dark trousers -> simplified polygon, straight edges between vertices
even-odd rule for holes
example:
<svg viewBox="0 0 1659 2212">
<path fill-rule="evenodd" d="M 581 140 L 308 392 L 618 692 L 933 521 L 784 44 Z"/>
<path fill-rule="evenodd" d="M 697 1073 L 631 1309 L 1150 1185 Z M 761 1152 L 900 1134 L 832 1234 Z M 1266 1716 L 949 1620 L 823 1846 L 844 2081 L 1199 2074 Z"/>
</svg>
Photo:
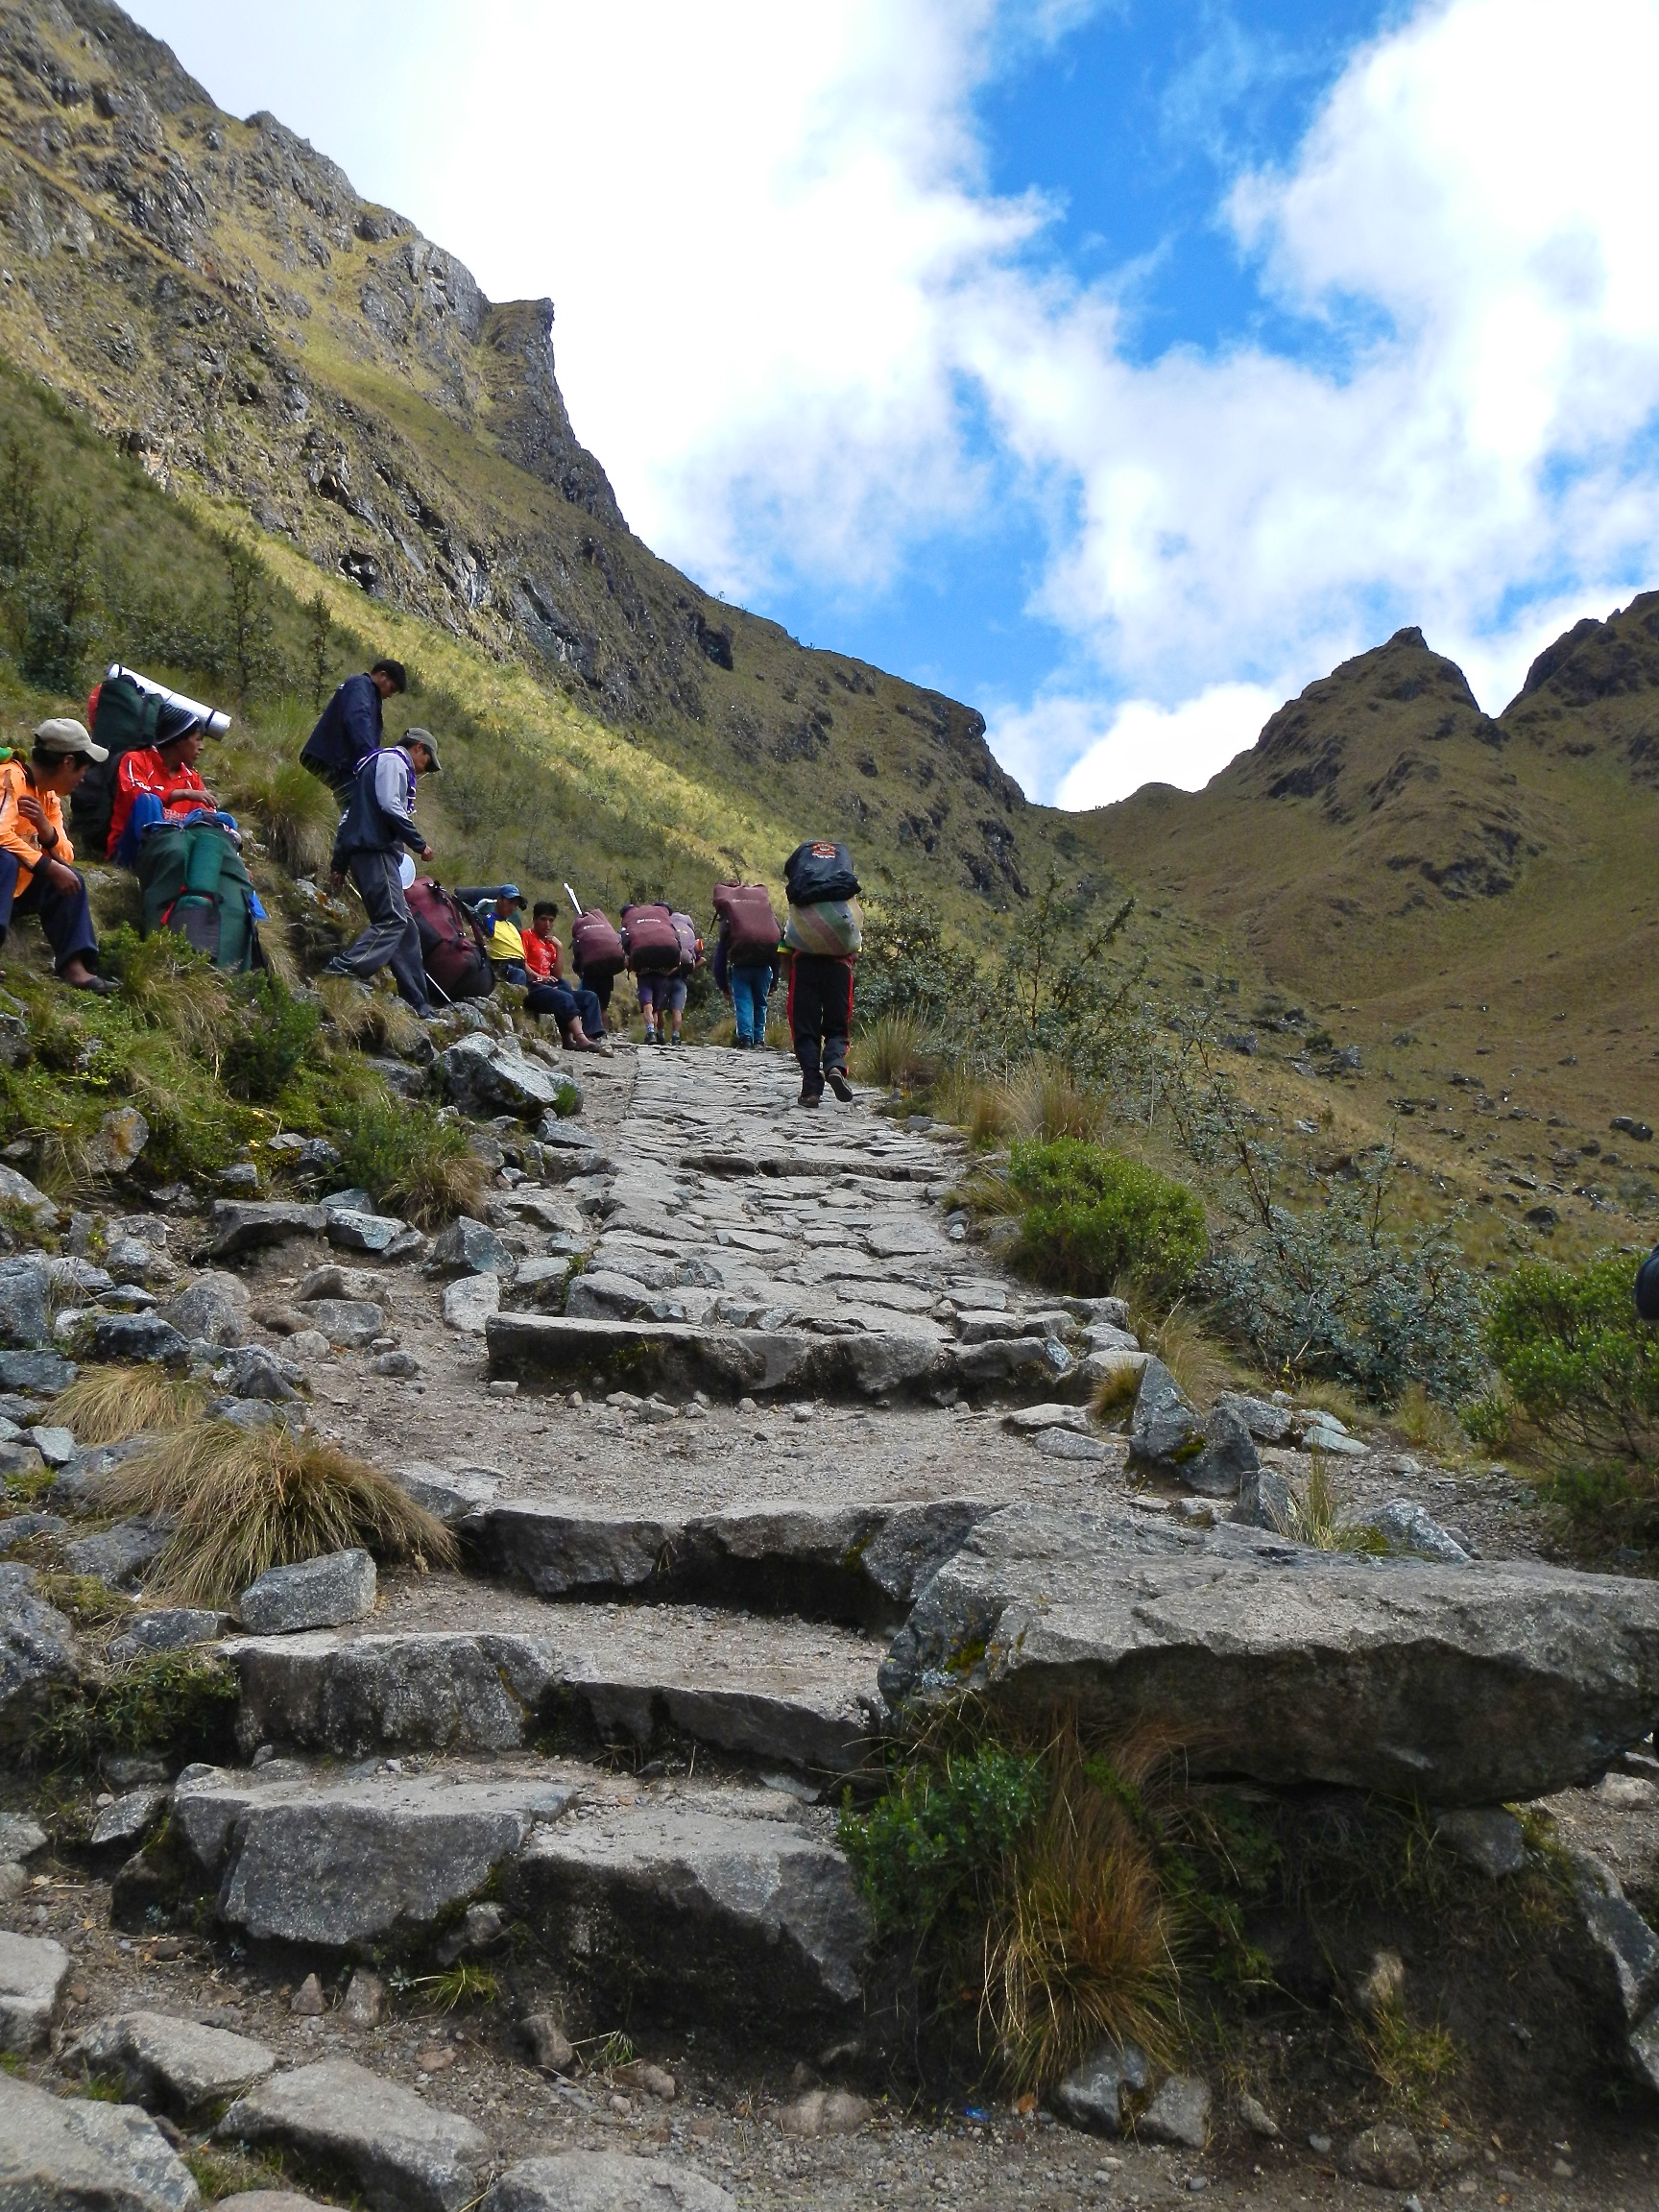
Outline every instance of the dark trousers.
<svg viewBox="0 0 1659 2212">
<path fill-rule="evenodd" d="M 78 957 L 94 969 L 97 964 L 97 947 L 84 883 L 78 872 L 71 870 L 76 885 L 72 893 L 51 886 L 44 866 L 36 868 L 27 888 L 19 895 L 16 890 L 20 863 L 16 854 L 0 849 L 0 940 L 4 937 L 15 916 L 37 915 L 53 951 L 58 972 Z"/>
<path fill-rule="evenodd" d="M 360 850 L 349 854 L 347 865 L 370 919 L 369 927 L 328 964 L 326 973 L 349 974 L 364 982 L 389 966 L 400 996 L 422 1016 L 431 1011 L 418 928 L 405 902 L 400 878 L 398 854 L 394 851 Z"/>
<path fill-rule="evenodd" d="M 551 1014 L 556 1020 L 562 1038 L 566 1037 L 573 1022 L 579 1022 L 587 1037 L 596 1043 L 603 1034 L 603 1014 L 598 998 L 592 990 L 575 986 L 564 981 L 543 981 L 532 985 L 526 996 L 525 1010 L 536 1015 Z"/>
<path fill-rule="evenodd" d="M 614 974 L 594 977 L 590 984 L 586 976 L 579 977 L 579 983 L 593 999 L 601 1015 L 598 1028 L 589 1028 L 585 1015 L 583 1020 L 584 1031 L 591 1037 L 596 1037 L 604 1032 L 604 1016 L 610 1005 L 615 979 Z"/>
<path fill-rule="evenodd" d="M 797 953 L 792 957 L 788 995 L 788 1016 L 796 1057 L 808 1083 L 822 1085 L 822 1069 L 846 1069 L 853 1008 L 854 975 L 852 960 L 832 956 Z"/>
</svg>

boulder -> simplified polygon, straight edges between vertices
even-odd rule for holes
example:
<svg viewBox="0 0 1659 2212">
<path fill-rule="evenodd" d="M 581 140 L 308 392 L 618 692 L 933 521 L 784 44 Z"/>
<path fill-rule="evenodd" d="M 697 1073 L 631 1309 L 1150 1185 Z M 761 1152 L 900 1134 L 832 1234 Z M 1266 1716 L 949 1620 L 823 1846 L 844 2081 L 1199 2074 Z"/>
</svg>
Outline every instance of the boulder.
<svg viewBox="0 0 1659 2212">
<path fill-rule="evenodd" d="M 140 2104 L 159 2106 L 182 2117 L 243 2089 L 274 2070 L 275 2055 L 263 2045 L 242 2035 L 153 2011 L 138 2010 L 107 2017 L 85 2032 L 65 2056 L 90 2074 L 117 2078 L 126 2093 Z"/>
<path fill-rule="evenodd" d="M 1097 2048 L 1056 2087 L 1052 2100 L 1057 2114 L 1076 2126 L 1115 2136 L 1124 2131 L 1150 2083 L 1153 2070 L 1145 2054 L 1136 2044 L 1108 2041 Z"/>
<path fill-rule="evenodd" d="M 110 1176 L 124 1174 L 133 1166 L 148 1142 L 151 1132 L 148 1122 L 136 1107 L 129 1105 L 106 1113 L 86 1148 L 88 1165 L 97 1172 Z"/>
<path fill-rule="evenodd" d="M 1108 1452 L 1096 1438 L 1068 1429 L 1048 1428 L 1040 1431 L 1034 1439 L 1035 1450 L 1046 1458 L 1101 1469 L 1107 1464 Z"/>
<path fill-rule="evenodd" d="M 441 1298 L 444 1323 L 459 1333 L 485 1337 L 489 1321 L 500 1310 L 501 1280 L 493 1275 L 475 1275 L 463 1277 L 446 1285 Z"/>
<path fill-rule="evenodd" d="M 1136 2133 L 1142 2139 L 1200 2152 L 1207 2142 L 1213 2099 L 1209 2084 L 1199 2076 L 1176 2074 L 1162 2080 L 1136 2119 Z"/>
<path fill-rule="evenodd" d="M 1282 1535 L 1289 1535 L 1296 1527 L 1296 1503 L 1288 1482 L 1277 1470 L 1259 1465 L 1255 1473 L 1243 1478 L 1231 1518 L 1236 1523 L 1263 1529 Z"/>
<path fill-rule="evenodd" d="M 1519 1818 L 1503 1807 L 1453 1810 L 1435 1815 L 1436 1839 L 1494 1880 L 1521 1871 L 1527 1857 L 1525 1832 Z"/>
<path fill-rule="evenodd" d="M 469 1275 L 485 1274 L 511 1280 L 516 1272 L 517 1259 L 493 1229 L 464 1214 L 451 1223 L 433 1242 L 429 1264 L 436 1270 Z"/>
<path fill-rule="evenodd" d="M 1035 1434 L 1049 1429 L 1070 1430 L 1083 1433 L 1088 1433 L 1088 1413 L 1084 1407 L 1066 1404 L 1048 1403 L 1016 1409 L 1004 1415 L 1003 1426 L 1018 1432 Z"/>
<path fill-rule="evenodd" d="M 165 1787 L 152 1786 L 123 1792 L 99 1810 L 87 1839 L 91 1847 L 101 1849 L 121 1843 L 131 1849 L 143 1840 L 165 1809 L 170 1793 Z"/>
<path fill-rule="evenodd" d="M 570 2152 L 526 2160 L 508 2169 L 497 2178 L 483 2200 L 481 2212 L 736 2212 L 736 2200 L 722 2188 L 689 2169 L 615 2152 Z"/>
<path fill-rule="evenodd" d="M 538 1121 L 555 1105 L 565 1079 L 521 1051 L 517 1039 L 475 1033 L 466 1036 L 438 1055 L 437 1066 L 450 1099 L 475 1111 L 510 1114 L 521 1120 Z"/>
<path fill-rule="evenodd" d="M 46 2045 L 70 1969 L 70 1956 L 58 1942 L 42 1937 L 29 1937 L 0 1929 L 0 2051 L 22 2056 Z"/>
<path fill-rule="evenodd" d="M 20 2212 L 197 2212 L 203 2201 L 192 2175 L 153 2120 L 136 2106 L 58 2097 L 0 2071 L 0 2202 Z"/>
<path fill-rule="evenodd" d="M 80 1671 L 70 1622 L 39 1595 L 35 1570 L 17 1563 L 0 1563 L 0 1745 L 14 1746 L 23 1743 L 45 1709 L 54 1684 L 70 1678 Z"/>
<path fill-rule="evenodd" d="M 392 1478 L 415 1502 L 448 1526 L 455 1526 L 470 1513 L 493 1503 L 504 1479 L 497 1471 L 483 1469 L 446 1469 L 423 1462 L 413 1462 L 392 1470 Z"/>
<path fill-rule="evenodd" d="M 209 1213 L 212 1256 L 220 1259 L 298 1237 L 322 1235 L 326 1224 L 322 1207 L 314 1205 L 229 1198 L 214 1200 Z"/>
<path fill-rule="evenodd" d="M 189 1285 L 157 1309 L 160 1317 L 186 1336 L 224 1346 L 240 1346 L 248 1341 L 251 1320 L 250 1296 L 245 1283 L 227 1271 L 207 1269 Z"/>
<path fill-rule="evenodd" d="M 212 1370 L 214 1385 L 234 1398 L 278 1405 L 298 1401 L 304 1379 L 303 1369 L 262 1344 L 252 1344 L 230 1348 L 228 1358 Z"/>
<path fill-rule="evenodd" d="M 8 1515 L 0 1521 L 0 1556 L 28 1544 L 40 1535 L 60 1536 L 65 1533 L 69 1525 L 61 1516 L 49 1512 L 25 1512 Z"/>
<path fill-rule="evenodd" d="M 345 2168 L 354 2177 L 373 2212 L 460 2212 L 478 2198 L 477 2182 L 487 2157 L 487 2140 L 469 2120 L 427 2104 L 417 2093 L 348 2060 L 331 2059 L 268 2078 L 233 2103 L 215 2131 L 220 2140 L 276 2146 Z"/>
<path fill-rule="evenodd" d="M 871 2107 L 867 2100 L 844 2089 L 816 2089 L 808 2092 L 781 2112 L 779 2124 L 782 2133 L 805 2138 L 854 2132 L 870 2118 Z"/>
<path fill-rule="evenodd" d="M 243 1692 L 239 1732 L 250 1746 L 268 1741 L 358 1757 L 379 1750 L 468 1748 L 497 1751 L 517 1748 L 539 1733 L 560 1679 L 560 1657 L 550 1638 L 481 1630 L 361 1636 L 349 1639 L 320 1633 L 295 1635 L 276 1644 L 249 1640 L 228 1644 L 226 1654 L 238 1669 Z"/>
<path fill-rule="evenodd" d="M 1659 1702 L 1659 1586 L 1519 1562 L 1476 1563 L 1452 1575 L 1434 1562 L 1320 1551 L 1230 1522 L 1206 1530 L 1126 1511 L 1064 1511 L 1016 1503 L 981 1522 L 923 1591 L 878 1676 L 888 1704 L 947 1701 L 971 1691 L 1014 1711 L 1075 1700 L 1085 1716 L 1151 1719 L 1182 1743 L 1193 1772 L 1242 1772 L 1270 1785 L 1320 1782 L 1477 1807 L 1532 1797 L 1591 1779 L 1647 1732 Z"/>
<path fill-rule="evenodd" d="M 92 1325 L 88 1354 L 95 1360 L 115 1363 L 156 1362 L 171 1365 L 181 1365 L 190 1355 L 190 1340 L 156 1312 L 134 1312 L 97 1318 Z"/>
<path fill-rule="evenodd" d="M 1131 1461 L 1160 1469 L 1173 1470 L 1188 1460 L 1196 1458 L 1203 1448 L 1203 1431 L 1197 1415 L 1164 1361 L 1149 1357 L 1142 1370 L 1136 1396 L 1130 1432 Z"/>
<path fill-rule="evenodd" d="M 328 1214 L 325 1229 L 329 1242 L 340 1248 L 395 1260 L 416 1257 L 425 1250 L 425 1240 L 420 1233 L 395 1217 L 357 1211 L 341 1211 Z"/>
<path fill-rule="evenodd" d="M 51 1351 L 0 1350 L 0 1390 L 54 1396 L 67 1388 L 79 1373 L 75 1363 Z"/>
<path fill-rule="evenodd" d="M 324 1194 L 319 1202 L 326 1218 L 348 1213 L 372 1214 L 373 1211 L 373 1195 L 364 1187 L 349 1187 Z"/>
<path fill-rule="evenodd" d="M 652 1286 L 636 1278 L 607 1268 L 597 1267 L 586 1270 L 571 1281 L 565 1298 L 565 1314 L 578 1318 L 633 1320 L 645 1312 L 652 1301 Z"/>
<path fill-rule="evenodd" d="M 1260 1473 L 1260 1459 L 1249 1429 L 1238 1409 L 1222 1399 L 1214 1406 L 1205 1424 L 1203 1448 L 1197 1457 L 1183 1461 L 1178 1469 L 1181 1482 L 1200 1496 L 1214 1498 L 1232 1497 L 1239 1492 L 1244 1482 Z"/>
<path fill-rule="evenodd" d="M 1388 1502 L 1366 1516 L 1367 1523 L 1384 1541 L 1391 1551 L 1409 1553 L 1454 1565 L 1469 1565 L 1471 1554 L 1446 1531 L 1420 1503 L 1406 1498 Z"/>
<path fill-rule="evenodd" d="M 351 1549 L 268 1570 L 241 1594 L 237 1606 L 244 1627 L 255 1635 L 276 1635 L 338 1625 L 366 1616 L 373 1608 L 377 1578 L 374 1564 L 366 1550 Z"/>
<path fill-rule="evenodd" d="M 48 1840 L 46 1833 L 36 1821 L 24 1815 L 0 1812 L 0 1861 L 12 1863 L 25 1860 L 45 1847 Z"/>
<path fill-rule="evenodd" d="M 331 1346 L 351 1349 L 364 1349 L 387 1332 L 384 1309 L 377 1303 L 354 1300 L 319 1298 L 308 1302 L 304 1310 L 307 1322 L 324 1334 Z"/>
<path fill-rule="evenodd" d="M 65 1467 L 78 1457 L 79 1449 L 72 1431 L 65 1428 L 44 1424 L 37 1424 L 27 1432 L 31 1441 L 46 1465 L 56 1471 Z"/>
<path fill-rule="evenodd" d="M 137 1589 L 147 1572 L 171 1541 L 173 1523 L 168 1516 L 131 1516 L 96 1534 L 74 1541 L 65 1548 L 65 1556 L 72 1572 L 97 1578 L 112 1590 L 130 1592 Z"/>
<path fill-rule="evenodd" d="M 37 1229 L 50 1229 L 58 1222 L 60 1211 L 57 1204 L 29 1179 L 10 1165 L 0 1163 L 0 1206 L 20 1210 L 30 1216 Z"/>
<path fill-rule="evenodd" d="M 112 1662 L 120 1666 L 146 1653 L 181 1649 L 219 1639 L 231 1624 L 231 1616 L 211 1609 L 176 1607 L 158 1609 L 136 1616 L 109 1645 L 108 1655 Z"/>
<path fill-rule="evenodd" d="M 1224 1405 L 1237 1413 L 1256 1442 L 1275 1446 L 1285 1446 L 1292 1440 L 1293 1421 L 1291 1408 L 1238 1392 L 1223 1392 L 1214 1400 L 1217 1407 Z"/>
<path fill-rule="evenodd" d="M 1346 2176 L 1383 2190 L 1409 2191 L 1424 2176 L 1424 2159 L 1413 2134 L 1401 2124 L 1384 2122 L 1364 2130 L 1343 2145 L 1339 2158 L 1340 2169 Z"/>
<path fill-rule="evenodd" d="M 519 1851 L 538 1822 L 557 1821 L 574 1792 L 569 1785 L 513 1776 L 471 1778 L 465 1769 L 409 1776 L 376 1773 L 362 1777 L 317 1775 L 295 1760 L 247 1771 L 188 1767 L 175 1787 L 174 1817 L 188 1847 L 208 1875 L 220 1875 L 219 1917 L 256 1939 L 342 1947 L 373 1944 L 411 1929 L 424 1929 L 479 1890 L 503 1861 Z"/>
<path fill-rule="evenodd" d="M 30 1348 L 49 1342 L 51 1336 L 50 1295 L 50 1272 L 44 1258 L 36 1255 L 0 1261 L 0 1342 L 15 1347 Z"/>
</svg>

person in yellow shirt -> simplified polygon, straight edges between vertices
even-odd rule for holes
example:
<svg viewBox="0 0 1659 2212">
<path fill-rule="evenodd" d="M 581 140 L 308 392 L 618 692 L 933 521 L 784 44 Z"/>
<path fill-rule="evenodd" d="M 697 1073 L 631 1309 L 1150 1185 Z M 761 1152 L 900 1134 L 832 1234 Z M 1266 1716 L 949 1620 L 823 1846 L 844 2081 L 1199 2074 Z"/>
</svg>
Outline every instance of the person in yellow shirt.
<svg viewBox="0 0 1659 2212">
<path fill-rule="evenodd" d="M 116 985 L 97 973 L 98 950 L 84 878 L 71 865 L 74 850 L 63 822 L 62 802 L 90 765 L 109 757 L 76 719 L 55 716 L 36 727 L 30 758 L 13 758 L 0 767 L 0 943 L 17 915 L 37 915 L 53 951 L 59 977 L 71 987 L 108 995 Z"/>
<path fill-rule="evenodd" d="M 517 918 L 527 906 L 527 901 L 515 883 L 487 887 L 465 887 L 456 892 L 457 899 L 475 913 L 485 933 L 489 955 L 499 977 L 521 986 L 531 981 L 526 966 L 523 940 Z"/>
</svg>

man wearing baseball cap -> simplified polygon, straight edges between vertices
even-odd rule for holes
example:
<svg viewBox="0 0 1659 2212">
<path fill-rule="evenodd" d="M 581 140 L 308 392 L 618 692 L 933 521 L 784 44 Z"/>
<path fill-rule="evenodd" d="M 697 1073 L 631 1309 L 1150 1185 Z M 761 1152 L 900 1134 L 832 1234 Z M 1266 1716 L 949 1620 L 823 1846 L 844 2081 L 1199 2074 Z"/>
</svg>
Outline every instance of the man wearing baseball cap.
<svg viewBox="0 0 1659 2212">
<path fill-rule="evenodd" d="M 98 951 L 84 878 L 70 864 L 75 854 L 63 821 L 62 802 L 90 765 L 108 760 L 108 750 L 95 744 L 80 721 L 55 716 L 36 727 L 30 759 L 15 758 L 0 766 L 0 943 L 17 915 L 37 914 L 54 953 L 58 976 L 69 986 L 107 995 L 117 987 L 96 973 Z"/>
</svg>

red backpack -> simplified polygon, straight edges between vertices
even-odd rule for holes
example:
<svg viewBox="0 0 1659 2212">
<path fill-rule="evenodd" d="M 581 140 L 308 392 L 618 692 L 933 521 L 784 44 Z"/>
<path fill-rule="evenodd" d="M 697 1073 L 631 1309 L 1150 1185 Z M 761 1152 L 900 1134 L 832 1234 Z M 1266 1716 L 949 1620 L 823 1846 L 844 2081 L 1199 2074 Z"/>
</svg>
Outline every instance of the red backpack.
<svg viewBox="0 0 1659 2212">
<path fill-rule="evenodd" d="M 447 1000 L 486 997 L 495 989 L 495 975 L 481 926 L 473 915 L 433 878 L 416 878 L 404 895 L 420 934 L 423 963 L 429 980 Z"/>
<path fill-rule="evenodd" d="M 777 955 L 781 930 L 764 884 L 716 884 L 712 894 L 713 908 L 725 931 L 728 962 L 742 965 Z"/>
<path fill-rule="evenodd" d="M 572 964 L 579 977 L 601 980 L 617 974 L 627 964 L 623 943 L 616 929 L 601 910 L 589 908 L 578 915 L 572 928 Z"/>
<path fill-rule="evenodd" d="M 622 911 L 622 938 L 626 949 L 628 970 L 637 974 L 675 974 L 682 964 L 682 950 L 669 908 L 660 903 L 627 906 Z"/>
</svg>

